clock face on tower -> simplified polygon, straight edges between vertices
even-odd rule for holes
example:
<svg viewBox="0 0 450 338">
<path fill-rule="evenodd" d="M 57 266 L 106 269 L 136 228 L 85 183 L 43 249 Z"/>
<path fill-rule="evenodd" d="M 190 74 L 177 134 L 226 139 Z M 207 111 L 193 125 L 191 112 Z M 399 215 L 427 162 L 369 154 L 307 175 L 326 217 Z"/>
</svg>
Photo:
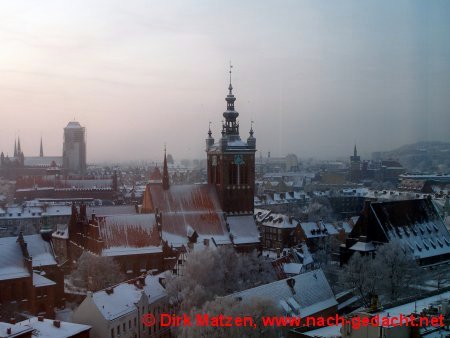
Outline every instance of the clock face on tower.
<svg viewBox="0 0 450 338">
<path fill-rule="evenodd" d="M 239 165 L 245 164 L 244 163 L 244 161 L 242 155 L 238 154 L 237 153 L 234 157 L 234 164 Z"/>
</svg>

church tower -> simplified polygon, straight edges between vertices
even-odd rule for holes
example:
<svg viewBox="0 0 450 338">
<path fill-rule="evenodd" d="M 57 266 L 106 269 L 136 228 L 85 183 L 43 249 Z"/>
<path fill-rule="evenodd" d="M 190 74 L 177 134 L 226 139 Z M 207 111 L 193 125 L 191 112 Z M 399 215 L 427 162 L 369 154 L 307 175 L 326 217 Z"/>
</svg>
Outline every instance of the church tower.
<svg viewBox="0 0 450 338">
<path fill-rule="evenodd" d="M 229 92 L 225 99 L 227 103 L 226 111 L 223 114 L 224 120 L 222 124 L 221 138 L 215 144 L 210 128 L 206 142 L 208 178 L 208 183 L 215 186 L 218 194 L 223 211 L 232 214 L 253 214 L 254 207 L 255 165 L 256 140 L 253 135 L 253 128 L 251 127 L 250 134 L 246 141 L 242 140 L 239 133 L 239 122 L 237 119 L 239 115 L 234 106 L 236 99 L 233 93 L 233 89 L 231 81 L 232 67 L 230 64 L 230 81 L 228 89 Z"/>
</svg>

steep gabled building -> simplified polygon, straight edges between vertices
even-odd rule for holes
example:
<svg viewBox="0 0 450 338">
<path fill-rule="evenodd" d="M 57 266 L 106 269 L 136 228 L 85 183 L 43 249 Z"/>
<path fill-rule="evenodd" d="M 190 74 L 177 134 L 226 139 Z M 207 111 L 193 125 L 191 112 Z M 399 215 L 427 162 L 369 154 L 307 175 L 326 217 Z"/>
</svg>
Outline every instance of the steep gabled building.
<svg viewBox="0 0 450 338">
<path fill-rule="evenodd" d="M 415 199 L 410 200 L 383 202 L 366 202 L 362 213 L 351 232 L 345 246 L 341 248 L 341 263 L 345 263 L 355 251 L 374 252 L 377 246 L 395 240 L 403 244 L 405 250 L 410 251 L 420 265 L 428 265 L 450 261 L 450 233 L 441 218 L 430 199 Z"/>
</svg>

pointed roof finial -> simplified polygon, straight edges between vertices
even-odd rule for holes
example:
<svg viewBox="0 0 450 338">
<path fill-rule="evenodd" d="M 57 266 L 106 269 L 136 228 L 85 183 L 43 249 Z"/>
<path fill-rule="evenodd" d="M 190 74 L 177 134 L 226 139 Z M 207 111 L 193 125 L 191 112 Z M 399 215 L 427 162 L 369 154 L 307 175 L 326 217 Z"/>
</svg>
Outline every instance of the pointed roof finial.
<svg viewBox="0 0 450 338">
<path fill-rule="evenodd" d="M 254 132 L 253 129 L 253 125 L 254 121 L 251 121 L 251 122 L 250 136 L 253 136 Z"/>
<path fill-rule="evenodd" d="M 209 125 L 208 134 L 210 138 L 212 136 L 211 127 L 211 122 L 210 120 Z"/>
<path fill-rule="evenodd" d="M 232 88 L 233 90 L 232 83 L 232 69 L 233 67 L 231 62 L 230 60 L 229 76 L 230 79 L 229 88 L 228 88 L 230 92 L 231 95 L 232 93 Z"/>
</svg>

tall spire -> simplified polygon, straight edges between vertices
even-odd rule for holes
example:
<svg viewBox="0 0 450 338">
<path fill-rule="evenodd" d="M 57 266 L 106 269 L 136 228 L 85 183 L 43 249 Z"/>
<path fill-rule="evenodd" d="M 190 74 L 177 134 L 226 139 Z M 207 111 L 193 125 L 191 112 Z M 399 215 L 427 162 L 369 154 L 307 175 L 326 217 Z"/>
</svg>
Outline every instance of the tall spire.
<svg viewBox="0 0 450 338">
<path fill-rule="evenodd" d="M 17 157 L 17 142 L 15 138 L 14 151 L 14 157 Z"/>
<path fill-rule="evenodd" d="M 170 186 L 169 182 L 169 178 L 167 162 L 166 149 L 166 145 L 164 148 L 164 158 L 163 169 L 163 173 L 162 184 L 163 190 L 168 190 Z"/>
<path fill-rule="evenodd" d="M 42 136 L 41 135 L 40 146 L 40 157 L 44 157 L 43 148 Z"/>
<path fill-rule="evenodd" d="M 354 149 L 354 155 L 356 158 L 357 154 L 357 149 L 356 144 L 355 142 Z"/>
<path fill-rule="evenodd" d="M 230 77 L 230 82 L 228 88 L 229 92 L 225 99 L 227 103 L 227 110 L 223 114 L 224 119 L 225 117 L 225 122 L 222 129 L 222 134 L 227 136 L 231 136 L 235 138 L 239 138 L 239 123 L 237 122 L 237 118 L 240 114 L 235 110 L 234 103 L 236 99 L 232 91 L 233 89 L 231 81 L 232 68 L 233 67 L 230 61 L 229 75 Z"/>
<path fill-rule="evenodd" d="M 18 137 L 17 149 L 18 155 L 22 152 L 21 149 L 20 141 L 20 137 Z"/>
</svg>

